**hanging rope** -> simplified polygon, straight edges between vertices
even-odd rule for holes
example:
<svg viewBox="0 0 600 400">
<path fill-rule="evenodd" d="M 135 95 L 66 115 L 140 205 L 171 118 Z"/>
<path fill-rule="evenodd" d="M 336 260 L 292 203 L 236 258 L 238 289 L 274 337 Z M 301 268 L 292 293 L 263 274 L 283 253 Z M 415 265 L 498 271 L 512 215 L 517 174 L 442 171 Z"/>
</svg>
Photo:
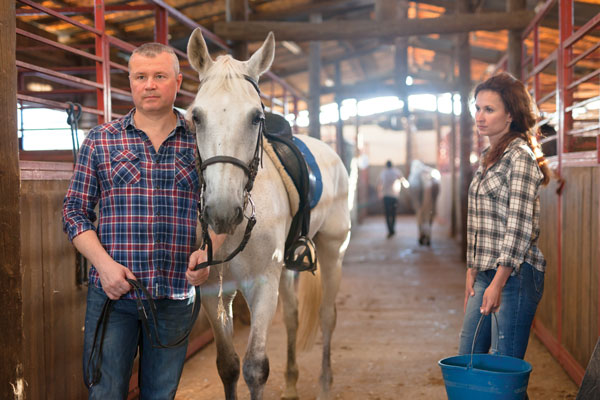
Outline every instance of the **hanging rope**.
<svg viewBox="0 0 600 400">
<path fill-rule="evenodd" d="M 82 106 L 78 103 L 67 102 L 68 106 L 69 106 L 66 110 L 68 116 L 67 118 L 67 122 L 70 126 L 71 129 L 72 147 L 74 162 L 76 162 L 77 154 L 79 150 L 78 128 L 78 124 L 81 117 Z"/>
</svg>

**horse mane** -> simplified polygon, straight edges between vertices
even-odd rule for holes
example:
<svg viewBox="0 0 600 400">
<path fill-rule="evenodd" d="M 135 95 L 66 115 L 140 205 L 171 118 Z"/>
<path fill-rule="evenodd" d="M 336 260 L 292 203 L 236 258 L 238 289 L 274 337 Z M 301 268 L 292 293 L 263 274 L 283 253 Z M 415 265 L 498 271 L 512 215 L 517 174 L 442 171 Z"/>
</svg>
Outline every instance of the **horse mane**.
<svg viewBox="0 0 600 400">
<path fill-rule="evenodd" d="M 217 58 L 212 66 L 206 73 L 202 80 L 199 91 L 204 96 L 212 96 L 224 91 L 233 92 L 241 95 L 242 93 L 252 97 L 256 92 L 252 85 L 245 80 L 246 71 L 244 63 L 240 62 L 229 55 L 222 55 Z"/>
</svg>

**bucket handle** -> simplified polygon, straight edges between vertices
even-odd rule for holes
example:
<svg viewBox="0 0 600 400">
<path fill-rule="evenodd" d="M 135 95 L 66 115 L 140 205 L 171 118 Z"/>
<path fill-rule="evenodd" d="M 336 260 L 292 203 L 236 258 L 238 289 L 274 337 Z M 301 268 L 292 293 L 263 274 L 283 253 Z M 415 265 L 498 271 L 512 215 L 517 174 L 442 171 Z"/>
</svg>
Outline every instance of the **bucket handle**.
<svg viewBox="0 0 600 400">
<path fill-rule="evenodd" d="M 471 369 L 473 364 L 473 358 L 474 348 L 480 329 L 481 324 L 485 316 L 486 315 L 482 314 L 478 322 L 472 344 L 471 355 L 470 361 L 467 367 L 469 369 Z M 498 337 L 499 339 L 499 328 L 496 313 L 492 313 L 496 321 L 496 326 Z"/>
</svg>

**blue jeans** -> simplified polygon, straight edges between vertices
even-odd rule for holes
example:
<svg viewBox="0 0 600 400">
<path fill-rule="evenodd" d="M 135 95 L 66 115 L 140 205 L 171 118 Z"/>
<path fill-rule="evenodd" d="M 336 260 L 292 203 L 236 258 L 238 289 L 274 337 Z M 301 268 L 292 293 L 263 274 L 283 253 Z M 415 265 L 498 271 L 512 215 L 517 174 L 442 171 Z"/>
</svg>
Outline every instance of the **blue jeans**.
<svg viewBox="0 0 600 400">
<path fill-rule="evenodd" d="M 153 399 L 161 400 L 174 398 L 184 364 L 188 341 L 183 342 L 180 346 L 168 349 L 154 348 L 153 343 L 157 344 L 150 315 L 148 321 L 152 334 L 152 344 L 143 329 L 139 318 L 135 300 L 117 300 L 112 303 L 102 347 L 99 381 L 89 388 L 89 399 L 127 399 L 134 360 L 139 346 L 139 361 L 138 382 L 140 390 L 140 400 Z M 189 325 L 193 304 L 193 298 L 189 300 L 179 300 L 161 299 L 155 301 L 158 313 L 158 333 L 163 344 L 171 343 L 183 335 Z M 84 377 L 86 386 L 95 367 L 94 361 L 88 366 L 95 330 L 107 296 L 102 290 L 91 285 L 88 289 L 83 358 Z M 98 342 L 102 335 L 98 332 Z M 96 352 L 100 345 L 96 342 Z"/>
<path fill-rule="evenodd" d="M 539 302 L 543 294 L 544 280 L 544 273 L 537 270 L 528 263 L 522 263 L 519 274 L 510 276 L 502 291 L 501 304 L 499 309 L 496 313 L 497 321 L 490 315 L 484 317 L 474 349 L 474 353 L 486 353 L 490 352 L 523 359 L 528 343 L 531 325 Z M 476 328 L 481 315 L 480 309 L 484 292 L 495 276 L 496 270 L 478 272 L 474 286 L 475 295 L 468 299 L 462 330 L 460 334 L 459 355 L 470 354 Z"/>
</svg>

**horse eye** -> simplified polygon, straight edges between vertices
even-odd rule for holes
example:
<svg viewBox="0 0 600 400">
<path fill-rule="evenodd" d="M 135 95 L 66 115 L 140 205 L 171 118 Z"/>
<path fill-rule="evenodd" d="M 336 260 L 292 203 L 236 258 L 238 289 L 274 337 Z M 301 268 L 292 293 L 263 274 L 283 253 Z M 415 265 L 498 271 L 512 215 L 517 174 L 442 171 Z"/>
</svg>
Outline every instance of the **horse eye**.
<svg viewBox="0 0 600 400">
<path fill-rule="evenodd" d="M 194 122 L 197 126 L 201 124 L 202 120 L 202 116 L 200 112 L 198 110 L 194 110 L 192 113 L 192 118 Z"/>
<path fill-rule="evenodd" d="M 259 123 L 264 120 L 264 116 L 261 114 L 257 114 L 253 117 L 252 121 L 252 124 L 255 125 L 261 124 Z"/>
</svg>

